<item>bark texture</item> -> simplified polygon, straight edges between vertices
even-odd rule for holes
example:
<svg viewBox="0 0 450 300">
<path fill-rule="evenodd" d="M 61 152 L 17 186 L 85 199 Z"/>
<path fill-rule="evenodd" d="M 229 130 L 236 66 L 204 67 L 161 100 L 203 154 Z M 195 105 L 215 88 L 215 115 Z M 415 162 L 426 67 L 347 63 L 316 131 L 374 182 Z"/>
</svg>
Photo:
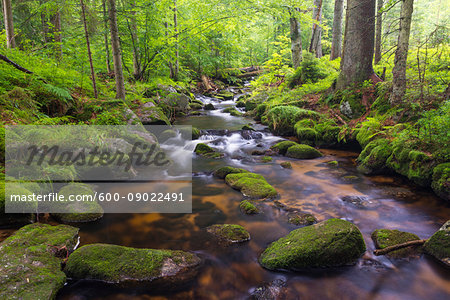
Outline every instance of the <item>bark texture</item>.
<svg viewBox="0 0 450 300">
<path fill-rule="evenodd" d="M 313 19 L 318 23 L 314 23 L 312 29 L 312 34 L 309 52 L 314 53 L 317 58 L 323 57 L 322 56 L 322 48 L 321 41 L 322 29 L 320 25 L 321 25 L 322 21 L 322 1 L 324 0 L 314 0 Z"/>
<path fill-rule="evenodd" d="M 382 15 L 383 15 L 381 11 L 383 7 L 383 0 L 377 0 L 377 11 L 376 24 L 375 45 L 375 51 L 374 64 L 378 64 L 381 59 L 381 47 L 382 27 Z"/>
<path fill-rule="evenodd" d="M 14 33 L 13 18 L 11 0 L 3 0 L 3 4 L 4 20 L 6 34 L 7 44 L 7 48 L 15 48 L 16 46 Z"/>
<path fill-rule="evenodd" d="M 105 56 L 106 61 L 107 71 L 108 74 L 111 73 L 110 56 L 109 46 L 108 35 L 109 30 L 108 29 L 108 17 L 106 7 L 106 0 L 102 0 L 103 17 L 104 25 L 104 36 L 105 50 L 106 58 Z"/>
<path fill-rule="evenodd" d="M 375 0 L 347 0 L 345 32 L 341 65 L 341 71 L 337 83 L 337 89 L 343 89 L 355 83 L 360 83 L 370 78 L 374 73 L 372 64 L 374 49 L 375 10 Z"/>
<path fill-rule="evenodd" d="M 179 45 L 178 38 L 179 40 L 178 29 L 178 15 L 177 4 L 177 0 L 174 0 L 173 3 L 174 3 L 174 7 L 173 12 L 174 10 L 174 24 L 175 44 L 175 59 L 174 74 L 173 78 L 176 82 L 178 80 L 179 70 Z"/>
<path fill-rule="evenodd" d="M 139 54 L 139 50 L 137 32 L 136 8 L 136 2 L 134 1 L 132 2 L 131 21 L 131 32 L 133 47 L 133 74 L 134 78 L 138 80 L 141 79 L 141 70 Z"/>
<path fill-rule="evenodd" d="M 332 45 L 330 57 L 330 60 L 333 60 L 339 57 L 341 57 L 342 49 L 342 22 L 343 16 L 344 0 L 335 0 L 334 17 L 333 21 L 332 36 Z"/>
<path fill-rule="evenodd" d="M 111 39 L 111 43 L 113 55 L 114 68 L 116 87 L 116 99 L 125 99 L 125 92 L 124 79 L 122 67 L 122 63 L 120 45 L 118 29 L 117 24 L 116 9 L 116 5 L 115 0 L 108 0 L 109 19 L 110 27 Z"/>
<path fill-rule="evenodd" d="M 90 45 L 88 30 L 86 18 L 86 8 L 83 0 L 80 0 L 81 9 L 82 13 L 82 18 L 84 27 L 86 44 L 87 48 L 88 56 L 90 65 L 91 77 L 92 82 L 93 86 L 94 98 L 97 98 L 98 96 L 96 81 L 94 68 L 93 65 L 92 55 Z"/>
<path fill-rule="evenodd" d="M 54 52 L 55 56 L 59 61 L 62 57 L 62 45 L 61 24 L 61 15 L 58 7 L 58 12 L 57 10 L 53 16 L 52 15 L 51 21 L 53 28 L 53 34 Z"/>
<path fill-rule="evenodd" d="M 294 69 L 296 69 L 299 67 L 302 60 L 302 46 L 301 33 L 300 24 L 297 18 L 295 17 L 291 17 L 290 20 L 290 31 L 291 45 L 292 61 Z"/>
<path fill-rule="evenodd" d="M 411 23 L 411 19 L 413 11 L 413 0 L 401 0 L 402 7 L 401 5 L 400 27 L 397 47 L 395 55 L 394 66 L 392 73 L 393 73 L 393 89 L 390 100 L 392 105 L 396 105 L 401 103 L 406 90 L 406 66 L 408 50 L 409 46 L 409 42 Z"/>
</svg>

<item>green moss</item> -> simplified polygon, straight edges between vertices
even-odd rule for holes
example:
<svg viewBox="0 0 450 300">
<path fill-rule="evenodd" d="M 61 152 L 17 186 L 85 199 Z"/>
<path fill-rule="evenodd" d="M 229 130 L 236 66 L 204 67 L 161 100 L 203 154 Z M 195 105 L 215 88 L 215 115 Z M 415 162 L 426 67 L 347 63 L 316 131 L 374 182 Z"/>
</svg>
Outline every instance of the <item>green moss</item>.
<svg viewBox="0 0 450 300">
<path fill-rule="evenodd" d="M 392 152 L 392 147 L 389 140 L 384 139 L 378 139 L 369 143 L 364 149 L 359 156 L 357 160 L 359 162 L 358 169 L 361 172 L 365 174 L 372 174 L 381 173 L 386 170 L 386 165 L 387 159 L 391 156 Z"/>
<path fill-rule="evenodd" d="M 336 161 L 330 161 L 326 163 L 329 164 L 327 165 L 334 167 L 338 166 L 338 162 Z"/>
<path fill-rule="evenodd" d="M 290 135 L 294 134 L 294 127 L 297 122 L 302 119 L 310 119 L 317 120 L 320 118 L 320 114 L 316 112 L 299 108 L 295 106 L 277 106 L 267 111 L 267 120 L 269 124 L 269 128 L 276 134 L 281 135 Z"/>
<path fill-rule="evenodd" d="M 420 151 L 413 150 L 409 152 L 408 158 L 410 161 L 408 172 L 408 178 L 418 184 L 422 186 L 429 186 L 431 185 L 433 170 L 435 163 L 432 158 L 432 157 Z"/>
<path fill-rule="evenodd" d="M 223 110 L 224 113 L 228 113 L 233 116 L 243 116 L 241 115 L 243 114 L 238 111 L 233 107 L 228 107 Z"/>
<path fill-rule="evenodd" d="M 284 155 L 285 155 L 287 151 L 291 146 L 298 145 L 298 143 L 291 141 L 282 141 L 272 146 L 271 149 L 278 152 L 279 154 Z"/>
<path fill-rule="evenodd" d="M 212 153 L 215 152 L 212 148 L 207 145 L 203 143 L 200 143 L 196 145 L 194 152 L 201 155 L 208 153 Z"/>
<path fill-rule="evenodd" d="M 171 129 L 166 129 L 168 130 L 164 130 L 159 136 L 159 142 L 163 142 L 171 138 L 173 138 L 177 136 L 177 132 L 175 130 Z"/>
<path fill-rule="evenodd" d="M 94 199 L 94 192 L 89 185 L 78 183 L 73 183 L 63 187 L 59 192 L 59 194 L 64 196 L 65 202 L 52 203 L 52 211 L 57 212 L 51 214 L 53 217 L 62 222 L 68 223 L 89 222 L 100 219 L 103 215 L 103 209 L 97 201 L 68 201 L 70 195 L 91 197 L 85 199 Z"/>
<path fill-rule="evenodd" d="M 70 226 L 64 225 L 52 226 L 45 224 L 36 223 L 23 227 L 0 244 L 0 264 L 2 267 L 2 276 L 0 276 L 0 299 L 52 299 L 56 298 L 57 291 L 62 288 L 66 280 L 66 276 L 61 270 L 61 258 L 65 258 L 67 251 L 72 251 L 77 241 L 78 229 Z"/>
<path fill-rule="evenodd" d="M 410 241 L 417 240 L 421 239 L 417 235 L 410 233 L 396 230 L 382 229 L 378 229 L 373 232 L 371 236 L 375 244 L 376 248 L 381 249 L 398 244 L 404 243 Z M 394 251 L 388 253 L 387 256 L 394 258 L 400 258 L 409 256 L 417 253 L 416 248 L 406 248 Z"/>
<path fill-rule="evenodd" d="M 203 105 L 198 103 L 191 103 L 190 102 L 189 107 L 194 110 L 199 110 L 203 108 Z"/>
<path fill-rule="evenodd" d="M 375 119 L 368 119 L 368 121 L 364 122 L 361 127 L 358 131 L 356 137 L 356 139 L 363 149 L 364 148 L 365 148 L 369 142 L 379 137 L 381 133 L 380 132 L 382 128 L 382 126 L 381 122 Z"/>
<path fill-rule="evenodd" d="M 182 251 L 144 249 L 140 249 L 106 244 L 92 244 L 81 247 L 71 254 L 64 270 L 68 276 L 74 279 L 90 279 L 103 281 L 113 283 L 135 283 L 148 284 L 156 279 L 163 280 L 172 280 L 182 273 L 199 265 L 201 260 L 194 254 Z"/>
<path fill-rule="evenodd" d="M 198 139 L 201 135 L 201 133 L 199 129 L 194 127 L 192 127 L 192 140 L 194 140 Z"/>
<path fill-rule="evenodd" d="M 267 182 L 262 175 L 257 174 L 253 173 L 241 173 L 237 174 L 230 174 L 225 177 L 225 182 L 233 188 L 239 190 L 243 194 L 248 197 L 258 199 L 274 197 L 277 195 L 277 191 L 269 184 Z"/>
<path fill-rule="evenodd" d="M 339 135 L 341 128 L 337 126 L 335 122 L 333 121 L 327 121 L 316 124 L 313 128 L 316 132 L 316 145 L 333 146 L 339 143 Z"/>
<path fill-rule="evenodd" d="M 365 251 L 366 247 L 361 233 L 357 227 L 351 223 L 347 221 L 339 219 L 329 219 L 329 220 L 313 225 L 294 230 L 284 237 L 272 243 L 261 255 L 259 259 L 262 266 L 271 270 L 277 270 L 281 269 L 294 270 L 313 267 L 324 267 L 339 266 L 354 263 Z"/>
<path fill-rule="evenodd" d="M 424 245 L 424 249 L 426 252 L 442 262 L 448 267 L 450 267 L 450 221 L 447 221 L 437 232 L 432 235 Z"/>
<path fill-rule="evenodd" d="M 258 103 L 254 101 L 250 100 L 249 100 L 245 102 L 245 109 L 247 112 L 250 111 L 254 110 L 258 105 Z"/>
<path fill-rule="evenodd" d="M 240 129 L 245 130 L 255 131 L 256 130 L 252 127 L 248 125 L 245 125 Z"/>
<path fill-rule="evenodd" d="M 317 133 L 314 129 L 296 126 L 298 125 L 296 123 L 295 129 L 297 137 L 302 143 L 310 145 L 314 145 L 317 138 Z"/>
<path fill-rule="evenodd" d="M 272 160 L 272 157 L 268 156 L 264 156 L 264 158 L 263 156 L 261 160 L 263 163 L 267 163 L 272 162 L 273 158 Z"/>
<path fill-rule="evenodd" d="M 11 213 L 6 214 L 5 211 L 6 199 L 10 199 L 10 195 L 16 195 L 27 196 L 33 193 L 25 187 L 32 188 L 36 185 L 32 183 L 20 182 L 12 182 L 8 183 L 8 187 L 5 191 L 5 183 L 2 179 L 0 182 L 0 226 L 6 226 L 20 224 L 25 224 L 29 223 L 34 219 L 32 213 L 27 213 L 30 211 L 37 211 L 37 202 L 21 202 L 16 204 L 13 201 L 8 204 L 10 209 L 13 209 L 17 211 L 22 211 L 25 212 L 21 214 L 19 213 L 9 214 Z M 14 205 L 18 206 L 14 209 Z"/>
<path fill-rule="evenodd" d="M 222 167 L 214 171 L 214 176 L 223 179 L 229 174 L 242 173 L 246 173 L 250 172 L 244 169 L 227 166 L 223 167 Z"/>
<path fill-rule="evenodd" d="M 250 240 L 250 235 L 242 226 L 233 224 L 217 224 L 215 225 L 209 226 L 206 230 L 218 238 L 227 242 L 233 243 L 244 242 Z"/>
<path fill-rule="evenodd" d="M 286 169 L 292 169 L 292 166 L 290 162 L 283 162 L 279 164 L 281 165 L 280 166 Z"/>
<path fill-rule="evenodd" d="M 255 214 L 259 213 L 259 209 L 251 202 L 247 200 L 244 200 L 240 202 L 239 206 L 241 210 L 242 211 L 246 214 L 250 215 L 251 214 Z"/>
<path fill-rule="evenodd" d="M 267 105 L 265 104 L 258 104 L 256 107 L 256 114 L 254 118 L 257 121 L 261 121 L 262 116 L 265 114 L 267 107 Z"/>
<path fill-rule="evenodd" d="M 215 108 L 213 104 L 209 103 L 204 106 L 204 110 L 215 110 Z"/>
<path fill-rule="evenodd" d="M 222 92 L 218 93 L 216 98 L 220 97 L 221 98 L 225 100 L 232 100 L 234 98 L 234 94 L 232 92 L 224 91 L 220 91 Z"/>
<path fill-rule="evenodd" d="M 288 157 L 300 159 L 311 159 L 319 157 L 323 156 L 322 155 L 319 151 L 310 146 L 306 145 L 299 144 L 294 146 L 289 147 L 286 153 L 287 158 Z"/>
<path fill-rule="evenodd" d="M 432 183 L 432 187 L 436 194 L 440 196 L 442 198 L 448 201 L 450 201 L 450 163 L 444 163 L 436 166 L 433 170 Z"/>
</svg>

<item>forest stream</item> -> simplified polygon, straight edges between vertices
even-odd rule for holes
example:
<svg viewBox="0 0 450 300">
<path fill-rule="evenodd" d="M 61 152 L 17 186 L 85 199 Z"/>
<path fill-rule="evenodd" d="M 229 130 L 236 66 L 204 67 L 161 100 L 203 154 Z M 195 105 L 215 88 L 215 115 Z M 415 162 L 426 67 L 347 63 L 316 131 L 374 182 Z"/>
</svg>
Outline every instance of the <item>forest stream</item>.
<svg viewBox="0 0 450 300">
<path fill-rule="evenodd" d="M 373 256 L 374 245 L 370 235 L 375 229 L 386 228 L 411 232 L 423 239 L 430 237 L 449 218 L 450 207 L 428 190 L 415 186 L 403 178 L 391 176 L 364 176 L 357 172 L 355 162 L 358 152 L 329 149 L 322 149 L 323 157 L 310 160 L 298 160 L 275 155 L 272 162 L 263 163 L 260 156 L 250 155 L 254 149 L 267 149 L 282 138 L 273 135 L 263 126 L 246 117 L 235 117 L 221 110 L 234 105 L 240 95 L 235 94 L 234 100 L 223 101 L 202 95 L 195 96 L 205 104 L 212 103 L 216 110 L 202 111 L 203 115 L 185 117 L 177 120 L 175 125 L 191 125 L 203 130 L 203 135 L 197 140 L 185 143 L 184 148 L 192 151 L 197 143 L 206 142 L 214 149 L 227 154 L 224 158 L 214 160 L 193 154 L 193 201 L 192 214 L 105 214 L 101 220 L 80 226 L 80 245 L 95 243 L 108 243 L 140 248 L 177 249 L 194 252 L 204 260 L 198 276 L 188 286 L 155 294 L 143 290 L 115 287 L 90 281 L 69 281 L 59 293 L 56 299 L 246 299 L 259 287 L 283 290 L 283 298 L 289 299 L 448 299 L 450 295 L 450 279 L 446 268 L 425 255 L 409 259 L 391 260 L 384 256 Z M 299 272 L 274 272 L 264 269 L 258 262 L 259 255 L 270 243 L 299 227 L 288 223 L 288 212 L 286 208 L 295 209 L 312 214 L 320 221 L 332 218 L 341 218 L 355 223 L 363 234 L 367 249 L 356 265 Z M 262 175 L 280 193 L 276 201 L 265 201 L 261 205 L 263 212 L 256 215 L 246 215 L 240 211 L 239 204 L 243 196 L 212 175 L 213 170 L 226 165 L 243 168 Z M 225 247 L 213 241 L 203 228 L 216 223 L 239 224 L 246 228 L 252 237 L 250 241 Z M 293 169 L 284 169 L 279 164 L 285 161 L 291 162 Z M 250 123 L 256 131 L 241 130 L 242 126 Z M 328 161 L 338 161 L 338 166 L 329 165 Z"/>
</svg>

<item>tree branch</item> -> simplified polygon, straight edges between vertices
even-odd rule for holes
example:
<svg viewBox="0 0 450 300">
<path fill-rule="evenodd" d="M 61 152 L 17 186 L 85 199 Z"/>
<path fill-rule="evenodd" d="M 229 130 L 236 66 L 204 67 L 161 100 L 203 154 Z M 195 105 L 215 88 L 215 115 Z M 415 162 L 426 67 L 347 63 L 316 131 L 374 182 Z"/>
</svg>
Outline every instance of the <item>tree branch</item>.
<svg viewBox="0 0 450 300">
<path fill-rule="evenodd" d="M 384 255 L 390 252 L 408 247 L 413 246 L 423 245 L 427 240 L 425 239 L 423 240 L 416 240 L 410 241 L 403 243 L 391 246 L 381 249 L 374 250 L 373 254 L 374 253 L 377 256 Z"/>
<path fill-rule="evenodd" d="M 33 74 L 33 72 L 23 67 L 12 61 L 8 58 L 5 56 L 0 54 L 0 59 L 10 64 L 16 68 L 17 69 L 28 74 Z"/>
</svg>

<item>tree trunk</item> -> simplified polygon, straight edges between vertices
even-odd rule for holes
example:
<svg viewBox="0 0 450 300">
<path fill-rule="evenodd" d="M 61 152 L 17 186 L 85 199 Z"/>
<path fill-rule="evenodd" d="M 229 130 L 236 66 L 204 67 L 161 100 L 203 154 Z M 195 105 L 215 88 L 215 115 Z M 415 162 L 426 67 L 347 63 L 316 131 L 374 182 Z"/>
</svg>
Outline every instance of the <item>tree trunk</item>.
<svg viewBox="0 0 450 300">
<path fill-rule="evenodd" d="M 175 43 L 175 59 L 174 74 L 174 78 L 172 78 L 176 81 L 178 80 L 179 72 L 179 48 L 178 37 L 179 39 L 178 31 L 178 27 L 177 4 L 177 0 L 174 0 L 174 10 L 173 8 L 174 14 L 174 23 Z"/>
<path fill-rule="evenodd" d="M 86 8 L 83 0 L 80 0 L 82 14 L 82 18 L 84 27 L 86 43 L 87 47 L 89 61 L 90 65 L 91 75 L 92 85 L 93 83 L 94 98 L 97 98 L 98 96 L 96 82 L 95 73 L 93 65 L 91 50 L 90 45 L 89 37 L 86 19 L 86 15 L 85 12 Z"/>
<path fill-rule="evenodd" d="M 337 83 L 337 89 L 343 89 L 355 83 L 361 83 L 370 78 L 374 73 L 372 64 L 374 49 L 375 9 L 375 0 L 347 0 L 345 32 L 343 50 L 341 64 L 341 71 Z"/>
<path fill-rule="evenodd" d="M 168 64 L 170 72 L 170 78 L 174 78 L 174 70 L 172 61 L 171 61 L 169 57 Z M 168 26 L 168 22 L 164 22 L 165 29 L 166 41 L 167 45 L 169 42 L 169 37 Z M 201 72 L 199 71 L 198 71 L 199 73 Z"/>
<path fill-rule="evenodd" d="M 51 22 L 53 26 L 53 36 L 54 50 L 55 56 L 57 60 L 61 60 L 62 56 L 62 45 L 61 24 L 61 15 L 58 7 L 58 11 L 52 16 Z"/>
<path fill-rule="evenodd" d="M 377 0 L 377 11 L 376 24 L 375 45 L 375 51 L 374 64 L 378 64 L 381 59 L 381 47 L 382 27 L 382 17 L 383 13 L 381 11 L 383 7 L 383 0 Z"/>
<path fill-rule="evenodd" d="M 334 17 L 333 21 L 332 36 L 332 45 L 330 57 L 330 60 L 333 60 L 339 57 L 341 57 L 342 49 L 342 22 L 343 14 L 344 0 L 335 0 Z"/>
<path fill-rule="evenodd" d="M 13 18 L 11 2 L 11 0 L 3 0 L 4 21 L 6 34 L 7 48 L 15 48 L 16 46 L 14 33 Z"/>
<path fill-rule="evenodd" d="M 115 0 L 108 0 L 109 20 L 110 25 L 111 41 L 113 56 L 114 69 L 116 86 L 116 99 L 125 99 L 125 94 L 124 77 L 122 67 L 122 63 L 120 45 L 116 13 L 116 5 Z"/>
<path fill-rule="evenodd" d="M 322 50 L 321 39 L 322 29 L 320 25 L 321 25 L 322 21 L 322 0 L 314 0 L 313 19 L 318 23 L 314 23 L 312 29 L 312 34 L 309 52 L 314 53 L 317 58 L 323 57 L 322 56 Z"/>
<path fill-rule="evenodd" d="M 302 60 L 302 46 L 301 31 L 300 24 L 297 18 L 295 17 L 291 17 L 290 20 L 290 30 L 291 46 L 292 58 L 293 68 L 296 69 L 299 67 Z"/>
<path fill-rule="evenodd" d="M 139 55 L 139 51 L 137 34 L 137 30 L 136 9 L 136 2 L 134 1 L 132 2 L 131 21 L 131 35 L 133 43 L 133 75 L 136 80 L 142 79 L 141 78 L 141 71 Z"/>
<path fill-rule="evenodd" d="M 104 27 L 104 41 L 105 45 L 106 59 L 107 73 L 109 74 L 111 73 L 110 58 L 109 44 L 108 37 L 108 18 L 106 8 L 106 0 L 102 0 L 103 15 Z"/>
<path fill-rule="evenodd" d="M 49 30 L 47 21 L 47 17 L 44 11 L 42 11 L 40 16 L 41 20 L 42 31 L 43 37 L 43 43 L 45 44 L 49 41 L 48 38 Z M 39 2 L 41 6 L 45 3 L 43 2 L 45 1 L 41 0 Z"/>
<path fill-rule="evenodd" d="M 393 73 L 393 89 L 390 100 L 391 105 L 395 105 L 400 104 L 405 93 L 406 89 L 406 66 L 408 50 L 409 46 L 409 42 L 411 23 L 411 19 L 413 11 L 413 0 L 402 0 L 400 22 L 400 27 L 397 47 L 395 55 L 394 66 L 392 73 Z"/>
</svg>

